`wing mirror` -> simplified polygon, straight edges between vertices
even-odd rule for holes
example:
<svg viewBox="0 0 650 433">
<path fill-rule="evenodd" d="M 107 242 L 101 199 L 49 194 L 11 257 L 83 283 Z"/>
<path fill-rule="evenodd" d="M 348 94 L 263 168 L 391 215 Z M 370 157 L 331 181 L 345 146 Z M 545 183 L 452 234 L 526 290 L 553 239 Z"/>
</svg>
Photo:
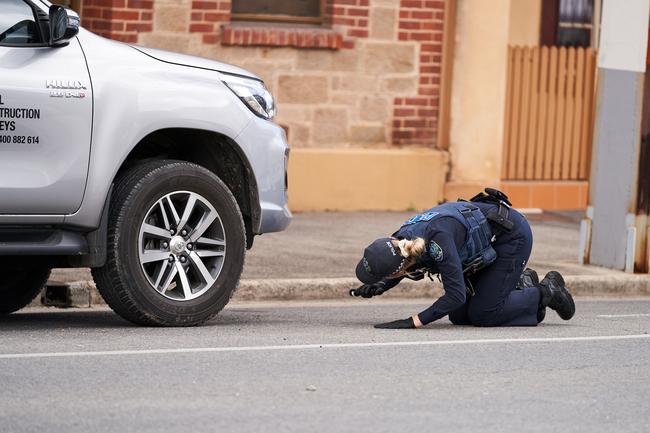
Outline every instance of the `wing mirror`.
<svg viewBox="0 0 650 433">
<path fill-rule="evenodd" d="M 79 17 L 76 13 L 61 6 L 53 5 L 49 9 L 49 31 L 50 35 L 49 46 L 60 46 L 67 45 L 71 39 L 77 35 L 79 31 L 80 21 Z"/>
</svg>

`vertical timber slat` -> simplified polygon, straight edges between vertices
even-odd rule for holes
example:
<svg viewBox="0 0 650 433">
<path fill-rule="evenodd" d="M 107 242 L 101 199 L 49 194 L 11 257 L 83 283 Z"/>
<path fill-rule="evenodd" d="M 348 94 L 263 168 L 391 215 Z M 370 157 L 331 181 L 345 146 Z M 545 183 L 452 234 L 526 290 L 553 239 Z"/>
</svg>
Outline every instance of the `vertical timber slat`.
<svg viewBox="0 0 650 433">
<path fill-rule="evenodd" d="M 566 90 L 567 47 L 560 47 L 559 52 L 557 70 L 558 79 L 557 83 L 556 94 L 557 105 L 556 108 L 556 127 L 554 137 L 554 142 L 552 160 L 552 179 L 557 180 L 561 179 L 561 167 L 564 143 L 563 143 L 565 120 L 565 111 L 566 105 L 563 96 Z"/>
<path fill-rule="evenodd" d="M 530 108 L 529 99 L 531 79 L 530 81 L 531 66 L 530 51 L 528 47 L 523 47 L 521 60 L 523 64 L 523 76 L 521 94 L 521 112 L 520 119 L 521 125 L 518 132 L 517 143 L 516 175 L 517 179 L 526 179 L 525 173 L 527 145 L 526 141 L 527 135 Z"/>
<path fill-rule="evenodd" d="M 548 77 L 549 55 L 549 48 L 545 46 L 541 48 L 540 71 L 540 78 L 537 91 L 539 92 L 539 103 L 536 146 L 535 151 L 535 164 L 534 179 L 543 179 L 543 171 L 544 153 L 547 130 L 547 124 L 548 115 L 547 111 L 548 91 Z"/>
<path fill-rule="evenodd" d="M 573 120 L 574 102 L 575 80 L 575 60 L 576 49 L 570 46 L 567 51 L 566 82 L 563 98 L 565 106 L 564 125 L 564 131 L 562 141 L 561 177 L 562 181 L 570 179 L 570 174 L 569 176 L 572 148 L 575 146 L 572 140 L 573 134 Z"/>
<path fill-rule="evenodd" d="M 556 99 L 557 77 L 558 71 L 557 67 L 558 59 L 558 47 L 551 47 L 550 54 L 549 71 L 550 75 L 548 91 L 549 98 L 548 111 L 548 129 L 546 133 L 545 153 L 544 162 L 544 180 L 552 180 L 553 170 L 552 164 L 553 160 L 556 121 Z"/>
<path fill-rule="evenodd" d="M 579 179 L 580 156 L 582 143 L 582 119 L 584 107 L 583 103 L 585 95 L 584 87 L 585 59 L 585 50 L 581 49 L 577 51 L 577 55 L 575 93 L 575 103 L 572 123 L 573 125 L 572 150 L 571 155 L 570 178 L 575 180 Z"/>
<path fill-rule="evenodd" d="M 526 162 L 525 179 L 530 180 L 535 179 L 534 167 L 536 152 L 536 140 L 538 124 L 539 86 L 539 64 L 540 50 L 536 47 L 531 50 L 531 80 L 529 88 L 530 97 L 529 99 L 530 103 L 528 127 L 528 132 L 526 150 Z"/>
<path fill-rule="evenodd" d="M 514 68 L 513 96 L 512 113 L 512 125 L 511 142 L 509 158 L 508 179 L 516 179 L 517 173 L 516 169 L 517 153 L 518 148 L 517 141 L 519 136 L 521 108 L 520 105 L 521 96 L 522 60 L 521 62 L 522 52 L 516 47 L 513 58 Z"/>
</svg>

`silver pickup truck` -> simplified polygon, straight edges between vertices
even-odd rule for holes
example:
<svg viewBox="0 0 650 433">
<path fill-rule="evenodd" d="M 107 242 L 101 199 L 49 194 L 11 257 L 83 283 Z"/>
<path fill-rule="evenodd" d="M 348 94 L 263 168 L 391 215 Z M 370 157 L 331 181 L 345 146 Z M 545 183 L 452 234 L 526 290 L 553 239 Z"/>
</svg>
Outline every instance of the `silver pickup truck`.
<svg viewBox="0 0 650 433">
<path fill-rule="evenodd" d="M 53 267 L 90 267 L 98 289 L 108 304 L 121 316 L 137 324 L 180 326 L 199 324 L 217 314 L 231 298 L 241 276 L 246 248 L 251 248 L 255 234 L 285 230 L 292 216 L 287 206 L 287 163 L 289 150 L 283 129 L 272 122 L 275 112 L 274 100 L 260 79 L 248 71 L 219 62 L 106 40 L 81 28 L 76 13 L 42 0 L 1 0 L 0 5 L 0 315 L 25 307 L 42 289 Z"/>
</svg>

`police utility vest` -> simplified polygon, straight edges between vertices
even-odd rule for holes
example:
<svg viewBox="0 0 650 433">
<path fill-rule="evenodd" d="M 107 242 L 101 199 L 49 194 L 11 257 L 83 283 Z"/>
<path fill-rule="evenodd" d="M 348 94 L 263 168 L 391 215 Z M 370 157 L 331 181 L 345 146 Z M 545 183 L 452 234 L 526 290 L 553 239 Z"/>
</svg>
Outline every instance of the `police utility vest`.
<svg viewBox="0 0 650 433">
<path fill-rule="evenodd" d="M 471 275 L 491 264 L 496 260 L 497 255 L 492 245 L 493 234 L 489 222 L 479 208 L 469 202 L 449 202 L 432 208 L 415 216 L 404 223 L 400 229 L 409 226 L 422 224 L 422 234 L 427 224 L 437 219 L 445 217 L 452 217 L 463 225 L 467 231 L 466 241 L 458 251 L 465 275 Z M 434 272 L 437 272 L 436 260 L 438 254 L 443 254 L 434 242 L 430 241 L 420 259 L 421 263 Z M 414 226 L 415 232 L 420 231 Z"/>
</svg>

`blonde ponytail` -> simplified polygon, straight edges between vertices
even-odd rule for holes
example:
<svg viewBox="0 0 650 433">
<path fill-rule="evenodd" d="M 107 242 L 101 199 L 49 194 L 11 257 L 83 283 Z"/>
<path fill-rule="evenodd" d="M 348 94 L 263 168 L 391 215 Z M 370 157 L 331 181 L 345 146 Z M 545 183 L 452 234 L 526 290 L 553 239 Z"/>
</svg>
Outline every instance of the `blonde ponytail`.
<svg viewBox="0 0 650 433">
<path fill-rule="evenodd" d="M 405 258 L 412 258 L 420 256 L 424 252 L 425 248 L 425 241 L 419 237 L 413 240 L 403 239 L 398 241 L 398 246 L 400 251 L 400 255 Z"/>
</svg>

